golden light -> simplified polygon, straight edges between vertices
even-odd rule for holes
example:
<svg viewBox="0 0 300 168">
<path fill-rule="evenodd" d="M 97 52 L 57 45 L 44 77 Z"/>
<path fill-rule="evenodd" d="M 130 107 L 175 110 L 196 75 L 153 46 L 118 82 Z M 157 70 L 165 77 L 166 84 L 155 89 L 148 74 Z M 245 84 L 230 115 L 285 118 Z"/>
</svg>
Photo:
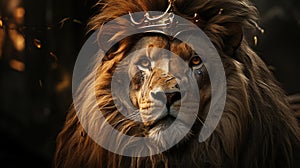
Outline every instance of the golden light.
<svg viewBox="0 0 300 168">
<path fill-rule="evenodd" d="M 21 2 L 19 1 L 21 0 L 9 0 L 7 3 L 6 10 L 9 12 L 13 12 L 18 6 L 18 4 L 19 6 Z"/>
<path fill-rule="evenodd" d="M 253 37 L 254 43 L 254 45 L 257 46 L 258 42 L 258 37 L 256 36 Z"/>
<path fill-rule="evenodd" d="M 58 59 L 56 55 L 52 52 L 49 53 L 54 62 L 52 63 L 51 68 L 54 69 L 58 68 L 58 62 L 57 64 L 58 60 Z"/>
<path fill-rule="evenodd" d="M 13 58 L 10 62 L 10 67 L 13 69 L 21 72 L 25 70 L 25 64 L 22 62 L 18 60 L 14 59 Z"/>
<path fill-rule="evenodd" d="M 18 40 L 16 42 L 16 49 L 19 51 L 23 51 L 25 48 L 25 39 L 22 37 L 18 38 Z"/>
<path fill-rule="evenodd" d="M 3 22 L 0 18 L 0 27 L 3 27 Z"/>
<path fill-rule="evenodd" d="M 70 74 L 66 73 L 68 72 L 63 72 L 62 76 L 62 80 L 56 85 L 56 91 L 58 92 L 62 92 L 64 91 L 71 86 L 71 78 Z"/>
<path fill-rule="evenodd" d="M 22 7 L 17 7 L 13 12 L 14 19 L 17 24 L 23 24 L 24 20 L 25 13 L 25 9 Z"/>
<path fill-rule="evenodd" d="M 15 9 L 14 14 L 15 18 L 19 19 L 24 18 L 25 13 L 25 9 L 23 7 L 19 7 Z"/>
<path fill-rule="evenodd" d="M 21 52 L 24 51 L 25 47 L 25 39 L 23 35 L 18 33 L 16 30 L 11 30 L 10 29 L 9 34 L 13 42 L 13 44 L 16 50 Z"/>
<path fill-rule="evenodd" d="M 57 56 L 52 52 L 49 53 L 50 55 L 54 60 L 54 62 L 57 62 L 58 60 Z"/>
<path fill-rule="evenodd" d="M 41 41 L 35 38 L 34 41 L 34 45 L 39 49 L 42 47 L 41 42 Z"/>
</svg>

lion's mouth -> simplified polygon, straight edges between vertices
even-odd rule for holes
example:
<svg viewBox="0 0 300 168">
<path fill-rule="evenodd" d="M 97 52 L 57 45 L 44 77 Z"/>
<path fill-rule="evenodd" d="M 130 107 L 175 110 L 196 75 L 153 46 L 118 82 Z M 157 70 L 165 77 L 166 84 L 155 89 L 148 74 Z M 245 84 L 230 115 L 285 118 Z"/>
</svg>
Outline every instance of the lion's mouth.
<svg viewBox="0 0 300 168">
<path fill-rule="evenodd" d="M 171 115 L 167 115 L 161 119 L 160 119 L 156 121 L 152 123 L 154 124 L 149 125 L 148 128 L 151 129 L 155 128 L 156 127 L 167 128 L 177 119 L 173 116 Z"/>
</svg>

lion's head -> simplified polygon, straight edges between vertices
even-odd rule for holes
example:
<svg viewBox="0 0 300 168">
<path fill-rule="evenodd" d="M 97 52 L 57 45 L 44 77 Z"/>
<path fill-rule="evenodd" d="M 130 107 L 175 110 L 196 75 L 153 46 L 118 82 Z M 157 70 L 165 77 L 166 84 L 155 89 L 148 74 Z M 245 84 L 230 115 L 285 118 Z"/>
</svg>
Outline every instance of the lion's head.
<svg viewBox="0 0 300 168">
<path fill-rule="evenodd" d="M 170 141 L 174 141 L 177 134 L 180 134 L 188 129 L 192 119 L 198 117 L 198 111 L 204 111 L 197 108 L 200 101 L 198 97 L 200 95 L 194 93 L 200 91 L 203 98 L 202 108 L 207 101 L 203 96 L 209 97 L 209 80 L 208 80 L 205 67 L 200 57 L 186 44 L 176 39 L 172 39 L 158 34 L 151 34 L 140 38 L 132 47 L 130 51 L 131 55 L 124 55 L 126 59 L 122 58 L 122 63 L 115 68 L 114 76 L 119 80 L 115 87 L 117 93 L 121 100 L 120 104 L 133 104 L 129 111 L 123 113 L 129 113 L 129 119 L 141 121 L 141 125 L 144 129 L 142 136 L 150 137 L 161 143 L 171 143 Z M 129 87 L 129 100 L 124 100 L 127 95 L 125 82 L 119 78 L 126 77 L 130 80 Z M 175 124 L 170 128 L 167 140 L 161 136 L 161 131 L 165 131 L 171 124 Z M 179 115 L 180 111 L 183 112 Z"/>
<path fill-rule="evenodd" d="M 299 147 L 299 126 L 289 107 L 286 97 L 261 59 L 252 51 L 247 42 L 246 33 L 256 31 L 257 10 L 248 0 L 177 0 L 172 2 L 172 12 L 191 21 L 201 29 L 207 35 L 219 54 L 225 71 L 227 87 L 226 103 L 222 117 L 217 127 L 209 138 L 204 142 L 199 142 L 198 137 L 210 106 L 215 104 L 211 104 L 211 80 L 207 71 L 208 64 L 194 51 L 192 46 L 176 38 L 171 38 L 165 34 L 155 33 L 147 33 L 126 37 L 119 41 L 104 55 L 104 59 L 95 69 L 95 81 L 94 74 L 90 75 L 84 80 L 78 93 L 81 107 L 74 106 L 68 115 L 65 127 L 58 136 L 55 163 L 55 167 L 291 167 L 297 164 L 293 158 Z M 124 134 L 135 137 L 147 137 L 154 141 L 158 146 L 151 144 L 140 146 L 139 152 L 149 152 L 150 156 L 138 157 L 123 156 L 110 151 L 97 144 L 90 136 L 84 126 L 88 125 L 98 130 L 96 134 L 99 139 L 109 144 L 112 133 L 106 130 L 103 122 L 99 123 L 99 111 L 110 126 Z M 107 0 L 104 5 L 101 13 L 92 18 L 90 25 L 92 30 L 96 30 L 111 20 L 130 13 L 144 11 L 165 11 L 168 6 L 168 1 L 148 0 Z M 121 28 L 128 26 L 126 22 L 119 22 L 115 25 L 111 25 L 111 31 L 102 31 L 98 36 L 108 36 L 112 40 L 130 30 Z M 116 137 L 118 143 L 114 147 L 123 151 L 139 145 L 135 140 L 131 139 L 124 142 Z M 176 142 L 177 144 L 160 153 L 150 154 L 157 148 L 166 146 Z M 86 124 L 80 123 L 78 115 L 92 119 Z M 123 83 L 126 86 L 128 81 L 128 89 L 121 87 Z M 167 136 L 162 134 L 168 129 Z M 187 30 L 186 37 L 191 34 Z M 116 91 L 111 92 L 114 86 Z M 96 97 L 96 102 L 91 101 Z M 184 137 L 179 140 L 183 133 Z"/>
</svg>

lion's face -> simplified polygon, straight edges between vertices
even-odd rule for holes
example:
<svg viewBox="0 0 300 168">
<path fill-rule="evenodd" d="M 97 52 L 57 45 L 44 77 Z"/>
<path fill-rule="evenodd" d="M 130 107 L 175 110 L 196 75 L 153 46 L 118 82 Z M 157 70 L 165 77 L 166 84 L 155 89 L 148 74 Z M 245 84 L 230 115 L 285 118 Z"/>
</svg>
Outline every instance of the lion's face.
<svg viewBox="0 0 300 168">
<path fill-rule="evenodd" d="M 162 36 L 145 36 L 136 42 L 130 53 L 133 53 L 128 62 L 121 71 L 126 71 L 130 79 L 129 93 L 130 101 L 138 111 L 141 123 L 147 130 L 145 135 L 161 142 L 160 133 L 168 128 L 172 123 L 174 127 L 170 129 L 170 136 L 180 135 L 180 134 L 190 128 L 188 126 L 192 124 L 192 119 L 198 117 L 199 95 L 199 90 L 204 91 L 205 86 L 209 84 L 205 80 L 204 75 L 206 71 L 205 67 L 201 59 L 188 45 L 177 40 L 170 40 L 169 38 Z M 195 85 L 190 81 L 195 81 L 196 85 Z M 177 138 L 169 138 L 173 139 Z"/>
</svg>

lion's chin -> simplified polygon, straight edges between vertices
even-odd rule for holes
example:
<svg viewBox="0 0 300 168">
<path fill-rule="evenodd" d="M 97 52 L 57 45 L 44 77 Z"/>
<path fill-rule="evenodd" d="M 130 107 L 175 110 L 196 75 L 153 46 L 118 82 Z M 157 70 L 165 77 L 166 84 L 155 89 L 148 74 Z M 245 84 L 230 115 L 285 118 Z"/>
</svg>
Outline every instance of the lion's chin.
<svg viewBox="0 0 300 168">
<path fill-rule="evenodd" d="M 161 129 L 162 131 L 166 129 L 174 122 L 176 118 L 172 116 L 169 115 L 165 117 L 152 124 L 149 128 L 149 130 L 151 130 L 157 128 Z"/>
<path fill-rule="evenodd" d="M 176 144 L 185 137 L 189 134 L 190 130 L 184 123 L 179 120 L 176 120 L 176 118 L 169 116 L 168 116 L 155 123 L 149 130 L 149 132 L 148 137 L 161 146 L 172 146 Z"/>
</svg>

